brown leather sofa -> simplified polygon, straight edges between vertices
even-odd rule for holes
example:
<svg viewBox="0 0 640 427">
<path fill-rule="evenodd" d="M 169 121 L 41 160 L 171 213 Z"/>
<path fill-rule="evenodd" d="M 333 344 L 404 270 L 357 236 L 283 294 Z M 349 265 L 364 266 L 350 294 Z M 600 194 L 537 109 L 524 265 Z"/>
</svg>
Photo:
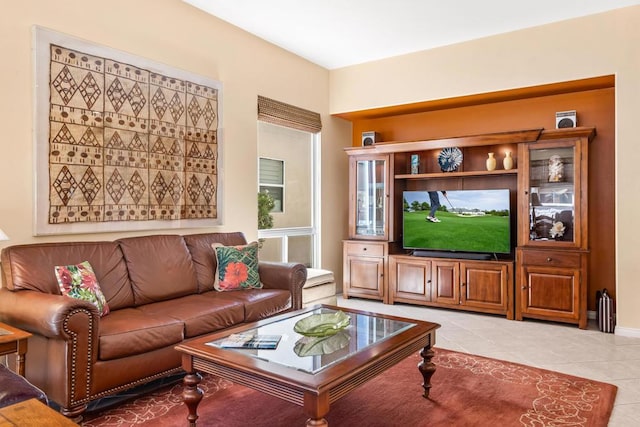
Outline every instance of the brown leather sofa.
<svg viewBox="0 0 640 427">
<path fill-rule="evenodd" d="M 220 292 L 213 287 L 216 265 L 211 244 L 217 242 L 227 245 L 246 244 L 243 233 L 208 233 L 191 235 L 156 235 L 122 239 L 115 241 L 58 243 L 15 245 L 3 249 L 1 255 L 3 286 L 0 290 L 0 320 L 32 333 L 26 360 L 26 378 L 46 393 L 48 398 L 61 406 L 61 413 L 70 417 L 82 414 L 90 401 L 180 371 L 182 357 L 173 347 L 183 340 L 302 307 L 302 290 L 306 277 L 306 269 L 304 265 L 260 262 L 259 271 L 263 289 Z M 54 266 L 74 264 L 89 260 L 110 308 L 110 313 L 100 318 L 97 308 L 90 303 L 61 295 L 54 272 Z"/>
</svg>

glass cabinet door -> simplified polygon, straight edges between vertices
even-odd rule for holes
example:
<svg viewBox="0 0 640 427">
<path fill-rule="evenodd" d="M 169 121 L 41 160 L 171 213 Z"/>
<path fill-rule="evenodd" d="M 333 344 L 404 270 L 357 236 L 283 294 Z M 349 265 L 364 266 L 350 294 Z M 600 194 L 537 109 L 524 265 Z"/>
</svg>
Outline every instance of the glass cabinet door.
<svg viewBox="0 0 640 427">
<path fill-rule="evenodd" d="M 355 159 L 355 210 L 355 228 L 353 237 L 374 238 L 387 239 L 388 181 L 388 157 L 361 158 Z"/>
<path fill-rule="evenodd" d="M 563 242 L 570 246 L 576 242 L 576 235 L 579 231 L 577 223 L 580 216 L 578 199 L 580 195 L 577 184 L 579 180 L 579 159 L 576 159 L 576 145 L 529 149 L 529 156 L 528 192 L 529 198 L 529 242 L 551 243 L 556 242 Z"/>
</svg>

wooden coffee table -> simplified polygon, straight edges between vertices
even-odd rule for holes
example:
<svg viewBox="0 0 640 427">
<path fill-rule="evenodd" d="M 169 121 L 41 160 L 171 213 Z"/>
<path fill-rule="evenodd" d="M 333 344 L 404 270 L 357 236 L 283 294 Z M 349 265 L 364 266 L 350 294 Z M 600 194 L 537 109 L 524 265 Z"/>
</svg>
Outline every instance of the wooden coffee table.
<svg viewBox="0 0 640 427">
<path fill-rule="evenodd" d="M 187 374 L 184 380 L 185 388 L 183 399 L 189 410 L 188 421 L 190 426 L 196 426 L 198 405 L 203 397 L 203 392 L 198 386 L 200 379 L 198 372 L 209 373 L 301 406 L 308 417 L 307 426 L 329 426 L 324 417 L 328 414 L 331 404 L 418 350 L 423 360 L 418 367 L 423 383 L 424 397 L 428 397 L 431 386 L 430 380 L 436 368 L 430 359 L 434 356 L 435 333 L 440 324 L 325 305 L 319 305 L 184 342 L 175 348 L 182 353 L 182 365 Z M 339 310 L 351 317 L 350 326 L 321 345 L 314 346 L 292 329 L 297 321 L 313 314 L 334 312 Z M 238 349 L 221 348 L 220 343 L 232 333 L 249 333 L 261 335 L 282 335 L 276 350 Z M 321 354 L 308 355 L 323 348 Z"/>
</svg>

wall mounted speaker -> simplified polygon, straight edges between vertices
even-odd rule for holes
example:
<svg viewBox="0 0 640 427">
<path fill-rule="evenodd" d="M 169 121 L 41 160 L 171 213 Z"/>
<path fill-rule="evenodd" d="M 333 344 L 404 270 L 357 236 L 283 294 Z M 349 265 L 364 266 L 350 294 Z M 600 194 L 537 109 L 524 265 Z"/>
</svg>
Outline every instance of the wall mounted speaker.
<svg viewBox="0 0 640 427">
<path fill-rule="evenodd" d="M 365 146 L 369 146 L 381 141 L 380 136 L 377 132 L 371 131 L 365 131 L 367 132 L 362 132 L 362 145 Z"/>
<path fill-rule="evenodd" d="M 576 110 L 572 110 L 570 111 L 556 112 L 556 128 L 571 128 L 577 126 L 576 114 Z"/>
</svg>

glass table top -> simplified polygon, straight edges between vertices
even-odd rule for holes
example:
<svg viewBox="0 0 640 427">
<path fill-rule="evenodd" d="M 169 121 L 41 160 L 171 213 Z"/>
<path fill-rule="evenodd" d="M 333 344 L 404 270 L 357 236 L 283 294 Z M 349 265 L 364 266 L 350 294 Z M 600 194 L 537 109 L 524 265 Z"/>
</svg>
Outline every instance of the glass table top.
<svg viewBox="0 0 640 427">
<path fill-rule="evenodd" d="M 320 307 L 313 310 L 285 319 L 268 323 L 256 328 L 243 331 L 243 334 L 259 336 L 281 336 L 276 349 L 261 349 L 225 348 L 225 350 L 240 352 L 246 355 L 308 373 L 316 373 L 346 358 L 375 344 L 416 326 L 416 324 L 408 322 L 359 313 L 344 312 L 350 319 L 349 325 L 332 336 L 322 337 L 307 337 L 295 332 L 294 327 L 297 322 L 312 315 L 337 313 L 337 310 L 324 307 Z M 207 345 L 222 348 L 222 344 L 228 337 L 207 342 Z"/>
</svg>

